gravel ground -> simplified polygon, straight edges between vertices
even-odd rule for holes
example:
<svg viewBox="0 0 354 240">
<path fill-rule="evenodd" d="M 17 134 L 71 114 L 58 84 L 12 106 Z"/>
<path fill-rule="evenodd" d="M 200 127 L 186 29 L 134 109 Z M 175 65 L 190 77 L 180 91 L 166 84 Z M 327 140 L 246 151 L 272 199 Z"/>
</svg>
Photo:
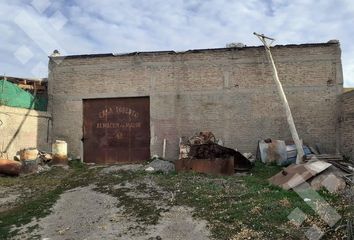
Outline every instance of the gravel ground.
<svg viewBox="0 0 354 240">
<path fill-rule="evenodd" d="M 166 174 L 170 172 L 174 172 L 175 170 L 175 166 L 174 164 L 170 162 L 165 160 L 155 159 L 147 165 L 145 169 L 146 169 L 150 167 L 151 168 L 151 172 L 158 172 L 160 171 Z"/>
<path fill-rule="evenodd" d="M 133 171 L 144 170 L 143 165 L 139 164 L 130 164 L 126 165 L 114 165 L 107 167 L 103 168 L 101 171 L 102 174 L 108 174 L 120 171 Z M 97 166 L 92 166 L 95 167 Z"/>
<path fill-rule="evenodd" d="M 20 195 L 16 189 L 7 188 L 3 187 L 0 187 L 0 213 L 10 208 L 11 208 L 12 205 L 14 205 L 20 196 Z"/>
<path fill-rule="evenodd" d="M 210 232 L 207 228 L 207 222 L 202 220 L 197 220 L 192 217 L 192 208 L 180 206 L 166 207 L 169 205 L 164 203 L 165 199 L 156 200 L 156 205 L 162 205 L 167 208 L 166 212 L 161 213 L 161 217 L 156 225 L 142 225 L 131 215 L 125 213 L 124 206 L 114 197 L 94 190 L 95 185 L 85 187 L 81 187 L 69 190 L 62 194 L 59 199 L 52 208 L 52 213 L 45 217 L 37 220 L 33 219 L 31 223 L 21 227 L 19 234 L 13 239 L 31 239 L 39 236 L 43 239 L 51 240 L 72 239 L 120 239 L 124 240 L 163 239 L 180 240 L 194 239 L 198 240 L 209 239 Z M 140 199 L 148 197 L 148 191 L 140 194 L 135 187 L 137 183 L 133 182 L 127 184 L 123 187 L 131 189 L 129 195 Z M 151 180 L 147 179 L 146 182 L 149 188 L 156 187 L 155 191 L 162 191 Z M 28 233 L 28 230 L 38 225 L 35 231 Z M 116 186 L 117 189 L 122 186 Z"/>
</svg>

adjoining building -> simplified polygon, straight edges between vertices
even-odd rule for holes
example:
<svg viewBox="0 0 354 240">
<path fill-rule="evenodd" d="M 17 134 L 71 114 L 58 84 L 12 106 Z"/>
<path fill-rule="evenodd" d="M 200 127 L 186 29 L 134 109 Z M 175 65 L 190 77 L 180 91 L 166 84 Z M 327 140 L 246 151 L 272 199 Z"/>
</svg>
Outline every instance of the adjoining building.
<svg viewBox="0 0 354 240">
<path fill-rule="evenodd" d="M 159 52 L 138 52 L 127 54 L 99 54 L 49 57 L 49 110 L 52 115 L 52 139 L 60 139 L 68 142 L 69 152 L 74 156 L 80 156 L 87 162 L 113 163 L 118 162 L 133 162 L 145 160 L 155 154 L 162 156 L 163 140 L 166 139 L 166 157 L 172 159 L 178 157 L 178 146 L 181 136 L 190 136 L 199 131 L 212 131 L 226 146 L 237 149 L 241 152 L 256 152 L 258 140 L 269 138 L 287 140 L 291 137 L 269 64 L 263 47 L 236 47 L 230 48 L 192 50 L 184 52 L 165 51 Z M 273 56 L 290 105 L 299 134 L 305 143 L 312 145 L 318 144 L 329 153 L 340 151 L 341 135 L 340 130 L 341 98 L 343 83 L 340 46 L 338 42 L 318 43 L 320 44 L 279 45 L 272 48 Z"/>
<path fill-rule="evenodd" d="M 51 117 L 47 110 L 47 104 L 48 100 L 47 91 L 47 79 L 43 79 L 23 78 L 6 76 L 0 77 L 0 158 L 5 158 L 12 159 L 18 154 L 21 149 L 35 147 L 43 151 L 50 151 L 51 139 L 50 135 L 51 121 Z"/>
</svg>

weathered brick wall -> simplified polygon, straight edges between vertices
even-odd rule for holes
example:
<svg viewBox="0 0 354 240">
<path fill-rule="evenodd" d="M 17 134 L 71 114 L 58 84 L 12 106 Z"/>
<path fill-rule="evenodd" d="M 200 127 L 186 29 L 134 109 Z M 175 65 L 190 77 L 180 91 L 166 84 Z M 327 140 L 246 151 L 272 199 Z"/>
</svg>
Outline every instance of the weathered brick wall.
<svg viewBox="0 0 354 240">
<path fill-rule="evenodd" d="M 111 55 L 71 57 L 51 59 L 49 79 L 50 105 L 53 117 L 53 137 L 68 140 L 70 153 L 80 155 L 82 131 L 82 99 L 136 96 L 150 96 L 151 110 L 151 153 L 161 155 L 163 138 L 167 139 L 167 156 L 173 158 L 177 156 L 179 136 L 191 136 L 195 132 L 203 130 L 211 131 L 229 147 L 237 148 L 242 152 L 256 152 L 257 140 L 266 138 L 283 139 L 290 139 L 290 134 L 273 78 L 271 69 L 262 47 L 249 47 L 240 49 L 227 49 L 192 51 L 180 53 L 162 52 L 115 56 Z M 342 70 L 339 44 L 319 44 L 315 45 L 300 45 L 276 46 L 272 50 L 278 69 L 280 78 L 283 83 L 300 137 L 309 144 L 319 143 L 330 152 L 334 152 L 339 145 L 338 126 L 338 107 L 342 86 Z"/>
<path fill-rule="evenodd" d="M 46 112 L 4 106 L 0 106 L 0 152 L 6 152 L 5 157 L 12 159 L 18 151 L 24 148 L 35 147 L 43 151 L 49 151 L 51 139 L 50 138 L 50 114 Z"/>
<path fill-rule="evenodd" d="M 354 91 L 349 92 L 345 93 L 342 96 L 342 112 L 343 110 L 341 125 L 341 137 L 342 143 L 341 145 L 343 154 L 344 154 L 354 160 Z"/>
</svg>

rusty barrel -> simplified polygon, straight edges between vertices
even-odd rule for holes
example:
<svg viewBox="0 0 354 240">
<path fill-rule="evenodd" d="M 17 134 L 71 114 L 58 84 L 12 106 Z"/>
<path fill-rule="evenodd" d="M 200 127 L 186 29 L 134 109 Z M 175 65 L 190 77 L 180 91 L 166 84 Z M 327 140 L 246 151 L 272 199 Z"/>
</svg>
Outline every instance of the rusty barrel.
<svg viewBox="0 0 354 240">
<path fill-rule="evenodd" d="M 39 153 L 38 149 L 34 148 L 29 148 L 25 149 L 22 149 L 20 152 L 20 160 L 23 161 L 32 160 L 36 160 L 38 157 L 38 153 Z"/>
<path fill-rule="evenodd" d="M 64 141 L 60 140 L 56 140 L 55 143 L 52 144 L 52 155 L 53 153 L 52 164 L 55 165 L 66 165 L 68 164 L 67 147 L 67 143 Z"/>
<path fill-rule="evenodd" d="M 22 149 L 20 152 L 20 159 L 22 164 L 21 169 L 21 174 L 29 174 L 36 173 L 38 170 L 38 160 L 37 162 L 38 157 L 38 153 L 39 153 L 38 149 L 34 148 L 28 148 L 26 149 Z"/>
</svg>

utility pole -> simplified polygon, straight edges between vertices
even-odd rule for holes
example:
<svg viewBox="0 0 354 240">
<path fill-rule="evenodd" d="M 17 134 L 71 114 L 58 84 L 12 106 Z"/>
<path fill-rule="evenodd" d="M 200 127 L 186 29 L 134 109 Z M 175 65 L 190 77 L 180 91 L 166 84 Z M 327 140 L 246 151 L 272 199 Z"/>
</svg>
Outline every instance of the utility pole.
<svg viewBox="0 0 354 240">
<path fill-rule="evenodd" d="M 293 140 L 296 146 L 297 152 L 296 164 L 298 164 L 302 163 L 304 155 L 304 152 L 302 146 L 302 142 L 299 137 L 296 129 L 289 105 L 285 94 L 281 83 L 279 79 L 276 67 L 270 50 L 271 44 L 276 40 L 274 39 L 266 36 L 262 34 L 259 34 L 254 32 L 254 36 L 255 34 L 263 44 L 265 48 L 267 56 L 270 62 L 271 62 L 273 74 L 273 78 L 277 86 L 278 92 L 282 102 L 286 114 L 287 120 L 292 137 Z M 271 42 L 268 43 L 267 40 Z"/>
</svg>

